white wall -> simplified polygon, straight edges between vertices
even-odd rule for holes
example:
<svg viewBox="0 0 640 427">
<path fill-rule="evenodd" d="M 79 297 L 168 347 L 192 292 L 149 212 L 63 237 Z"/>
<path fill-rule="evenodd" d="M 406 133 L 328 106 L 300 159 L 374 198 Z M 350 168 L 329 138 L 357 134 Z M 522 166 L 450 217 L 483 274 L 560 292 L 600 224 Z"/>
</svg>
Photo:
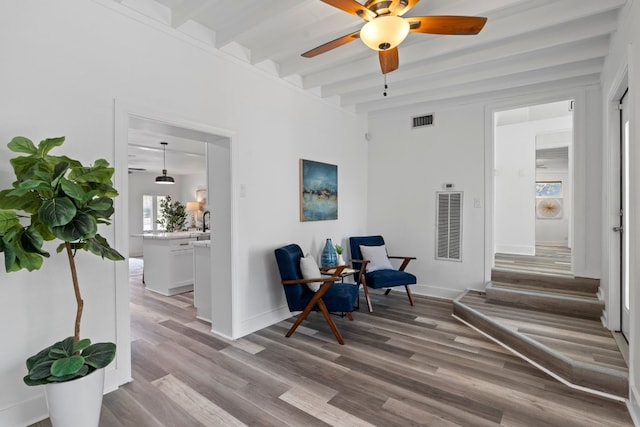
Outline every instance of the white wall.
<svg viewBox="0 0 640 427">
<path fill-rule="evenodd" d="M 69 0 L 62 3 L 29 0 L 5 2 L 0 6 L 0 48 L 5 66 L 0 68 L 1 118 L 0 140 L 9 141 L 14 135 L 25 135 L 37 140 L 50 136 L 67 135 L 68 141 L 63 148 L 71 155 L 87 162 L 102 157 L 114 163 L 114 99 L 149 106 L 180 118 L 233 132 L 233 185 L 231 195 L 235 208 L 234 280 L 243 328 L 235 332 L 238 336 L 289 316 L 272 252 L 278 245 L 297 242 L 307 251 L 317 252 L 327 236 L 337 241 L 352 233 L 364 232 L 367 180 L 367 164 L 358 160 L 366 153 L 364 118 L 332 106 L 303 91 L 214 50 L 186 43 L 183 37 L 122 14 L 116 2 Z M 3 340 L 0 361 L 0 426 L 26 425 L 46 416 L 42 389 L 23 386 L 24 358 L 72 332 L 74 303 L 66 263 L 55 255 L 38 273 L 0 273 L 0 322 Z M 119 314 L 128 312 L 114 305 L 128 292 L 128 285 L 117 281 L 114 264 L 86 254 L 79 254 L 79 274 L 86 304 L 82 334 L 98 340 L 112 340 L 118 342 L 118 358 L 107 373 L 108 388 L 129 380 L 128 331 Z M 339 165 L 340 220 L 305 224 L 298 221 L 298 158 L 306 158 Z M 113 242 L 116 229 L 128 229 L 129 225 L 120 223 L 101 231 L 119 250 L 128 251 L 128 238 Z M 12 180 L 2 173 L 0 187 L 7 187 Z M 7 156 L 1 155 L 0 170 L 8 168 Z M 127 145 L 125 137 L 115 143 Z M 240 197 L 239 186 L 245 189 Z"/>
<path fill-rule="evenodd" d="M 535 186 L 535 128 L 532 122 L 514 124 L 496 127 L 495 134 L 495 235 L 495 252 L 501 253 L 527 255 L 535 255 L 535 213 L 534 208 Z"/>
<path fill-rule="evenodd" d="M 369 145 L 369 193 L 367 233 L 384 235 L 390 253 L 418 257 L 408 265 L 408 270 L 417 276 L 418 282 L 414 292 L 451 298 L 467 287 L 482 287 L 484 283 L 484 208 L 484 109 L 481 104 L 461 107 L 389 111 L 371 115 L 369 125 L 370 140 Z M 462 262 L 435 260 L 435 239 L 436 191 L 442 191 L 442 183 L 454 183 L 456 190 L 463 191 L 463 241 Z M 434 111 L 434 126 L 414 130 L 410 129 L 411 117 Z"/>
<path fill-rule="evenodd" d="M 451 298 L 468 288 L 483 288 L 490 275 L 490 268 L 493 255 L 492 217 L 485 219 L 485 212 L 493 217 L 493 206 L 486 206 L 486 200 L 492 200 L 486 191 L 493 179 L 493 131 L 484 137 L 494 112 L 529 105 L 559 101 L 563 99 L 576 99 L 574 152 L 577 164 L 576 173 L 581 183 L 574 200 L 579 212 L 574 211 L 576 234 L 574 273 L 579 276 L 599 278 L 600 240 L 600 220 L 601 142 L 598 116 L 602 115 L 599 87 L 570 87 L 564 90 L 538 94 L 523 93 L 521 97 L 511 93 L 508 98 L 487 99 L 485 104 L 457 105 L 453 102 L 420 105 L 399 110 L 370 113 L 369 130 L 372 139 L 369 143 L 369 183 L 367 232 L 384 234 L 392 252 L 417 256 L 408 269 L 418 277 L 417 293 Z M 435 234 L 435 193 L 447 182 L 456 184 L 456 189 L 464 191 L 463 220 L 463 246 L 462 263 L 434 260 Z M 434 127 L 410 130 L 411 117 L 434 112 Z M 485 160 L 492 166 L 487 171 Z"/>
<path fill-rule="evenodd" d="M 604 319 L 610 328 L 620 328 L 619 311 L 619 260 L 616 256 L 620 236 L 611 232 L 611 228 L 618 224 L 618 212 L 619 206 L 617 181 L 619 172 L 616 167 L 619 160 L 618 141 L 619 113 L 617 109 L 617 103 L 628 84 L 630 100 L 630 164 L 640 164 L 640 152 L 637 143 L 640 139 L 639 126 L 640 122 L 640 30 L 637 25 L 640 20 L 640 2 L 630 1 L 621 12 L 620 24 L 612 39 L 610 53 L 605 62 L 602 77 L 604 118 L 605 128 L 603 134 L 605 143 L 601 152 L 605 174 L 605 181 L 602 188 L 602 252 L 601 256 L 603 275 L 601 283 L 601 293 L 607 305 L 607 312 Z M 639 326 L 640 316 L 640 291 L 637 286 L 631 285 L 630 290 L 630 301 L 631 309 L 629 344 L 630 391 L 628 407 L 636 425 L 640 425 L 640 330 Z M 626 214 L 630 216 L 630 251 L 630 283 L 637 284 L 640 277 L 640 252 L 639 248 L 640 234 L 639 204 L 640 198 L 640 175 L 635 167 L 630 169 L 631 188 L 631 203 Z"/>
<path fill-rule="evenodd" d="M 495 252 L 526 255 L 534 255 L 538 227 L 542 225 L 542 235 L 549 235 L 544 230 L 545 226 L 540 222 L 548 222 L 552 220 L 536 220 L 535 209 L 535 185 L 537 172 L 535 160 L 536 140 L 539 135 L 573 128 L 572 115 L 555 118 L 529 121 L 496 127 L 495 142 Z M 571 198 L 566 198 L 565 204 L 570 206 Z"/>
</svg>

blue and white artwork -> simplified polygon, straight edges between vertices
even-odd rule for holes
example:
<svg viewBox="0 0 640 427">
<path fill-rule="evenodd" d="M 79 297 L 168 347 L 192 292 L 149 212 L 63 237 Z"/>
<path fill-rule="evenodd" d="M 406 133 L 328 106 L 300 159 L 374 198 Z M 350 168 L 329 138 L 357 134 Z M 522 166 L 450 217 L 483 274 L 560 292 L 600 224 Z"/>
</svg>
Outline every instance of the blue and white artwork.
<svg viewBox="0 0 640 427">
<path fill-rule="evenodd" d="M 311 221 L 334 220 L 338 219 L 338 187 L 337 166 L 329 164 L 301 159 L 300 162 L 300 222 Z"/>
<path fill-rule="evenodd" d="M 537 181 L 536 184 L 536 197 L 562 197 L 562 181 Z"/>
</svg>

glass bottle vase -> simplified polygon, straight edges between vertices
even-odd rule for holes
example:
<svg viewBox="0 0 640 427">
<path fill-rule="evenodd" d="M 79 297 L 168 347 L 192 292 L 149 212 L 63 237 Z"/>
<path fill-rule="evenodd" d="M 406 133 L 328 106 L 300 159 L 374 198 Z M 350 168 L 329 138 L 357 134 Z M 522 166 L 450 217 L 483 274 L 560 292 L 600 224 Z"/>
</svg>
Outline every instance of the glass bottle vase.
<svg viewBox="0 0 640 427">
<path fill-rule="evenodd" d="M 331 239 L 327 237 L 326 243 L 321 255 L 321 266 L 326 267 L 337 266 L 337 254 L 334 247 Z"/>
</svg>

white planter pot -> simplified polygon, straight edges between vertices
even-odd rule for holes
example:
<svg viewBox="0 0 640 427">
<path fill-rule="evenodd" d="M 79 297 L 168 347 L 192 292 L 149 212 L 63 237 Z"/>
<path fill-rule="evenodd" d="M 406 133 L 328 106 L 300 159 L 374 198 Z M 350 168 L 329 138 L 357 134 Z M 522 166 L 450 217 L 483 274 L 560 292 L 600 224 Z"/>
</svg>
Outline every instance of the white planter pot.
<svg viewBox="0 0 640 427">
<path fill-rule="evenodd" d="M 105 368 L 94 371 L 89 375 L 73 381 L 49 384 L 45 384 L 45 393 L 51 424 L 55 427 L 98 427 L 99 425 L 104 386 Z"/>
</svg>

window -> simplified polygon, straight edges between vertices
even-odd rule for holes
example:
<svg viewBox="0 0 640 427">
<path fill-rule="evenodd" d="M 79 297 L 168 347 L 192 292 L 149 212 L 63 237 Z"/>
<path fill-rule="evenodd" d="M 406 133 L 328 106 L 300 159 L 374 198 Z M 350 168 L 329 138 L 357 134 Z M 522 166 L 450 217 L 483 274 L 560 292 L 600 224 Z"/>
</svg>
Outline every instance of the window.
<svg viewBox="0 0 640 427">
<path fill-rule="evenodd" d="M 167 196 L 149 195 L 143 195 L 143 232 L 164 231 L 164 227 L 157 223 L 159 212 L 160 212 L 161 202 L 165 200 Z"/>
</svg>

